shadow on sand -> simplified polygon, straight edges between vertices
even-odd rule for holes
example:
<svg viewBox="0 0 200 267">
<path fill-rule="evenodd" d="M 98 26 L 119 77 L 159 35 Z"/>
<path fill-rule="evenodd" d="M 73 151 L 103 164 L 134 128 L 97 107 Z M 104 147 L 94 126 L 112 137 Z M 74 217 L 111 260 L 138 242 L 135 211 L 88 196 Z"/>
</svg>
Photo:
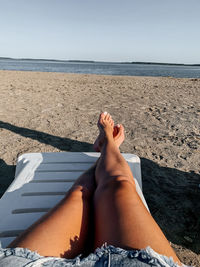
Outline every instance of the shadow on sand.
<svg viewBox="0 0 200 267">
<path fill-rule="evenodd" d="M 22 127 L 19 127 L 6 122 L 0 121 L 0 129 L 5 129 L 17 134 L 21 136 L 26 138 L 30 138 L 44 144 L 50 145 L 53 147 L 57 148 L 62 151 L 80 152 L 84 151 L 85 152 L 92 152 L 93 150 L 93 145 L 89 143 L 85 142 L 81 142 L 76 140 L 74 140 L 67 138 L 63 138 L 58 136 L 54 136 L 50 134 L 30 129 Z M 14 178 L 15 172 L 15 167 L 17 166 L 11 165 L 7 165 L 6 162 L 2 159 L 0 159 L 0 197 L 1 197 Z"/>
<path fill-rule="evenodd" d="M 141 158 L 142 173 L 143 181 L 143 190 L 145 197 L 150 209 L 151 213 L 164 232 L 168 239 L 175 244 L 183 246 L 190 249 L 196 253 L 200 253 L 200 214 L 199 187 L 200 175 L 193 173 L 194 172 L 188 173 L 172 168 L 162 167 L 150 160 L 145 158 Z M 12 125 L 8 123 L 0 121 L 0 128 L 9 130 L 26 138 L 30 138 L 57 148 L 62 151 L 81 152 L 88 152 L 93 151 L 92 144 L 51 135 L 46 133 Z M 1 189 L 0 194 L 2 195 L 14 178 L 15 172 L 15 166 L 11 165 L 7 165 L 3 159 L 0 159 L 0 181 Z"/>
<path fill-rule="evenodd" d="M 190 171 L 190 173 L 178 170 L 173 168 L 163 167 L 150 160 L 145 158 L 141 158 L 141 162 L 143 186 L 143 191 L 150 210 L 153 216 L 164 232 L 168 239 L 175 244 L 189 248 L 196 253 L 200 253 L 200 200 L 199 202 L 200 190 L 199 186 L 200 180 L 200 175 Z"/>
</svg>

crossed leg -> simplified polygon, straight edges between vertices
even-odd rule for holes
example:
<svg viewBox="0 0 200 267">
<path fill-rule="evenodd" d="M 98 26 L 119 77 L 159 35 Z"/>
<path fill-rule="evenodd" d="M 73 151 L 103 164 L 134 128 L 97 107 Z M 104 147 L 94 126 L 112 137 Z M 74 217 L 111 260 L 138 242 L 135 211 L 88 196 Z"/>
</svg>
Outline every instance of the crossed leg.
<svg viewBox="0 0 200 267">
<path fill-rule="evenodd" d="M 143 249 L 149 246 L 159 253 L 173 258 L 176 263 L 181 264 L 175 253 L 161 230 L 144 205 L 137 192 L 131 171 L 127 163 L 124 159 L 114 141 L 112 133 L 113 131 L 112 123 L 110 121 L 110 115 L 102 113 L 99 119 L 100 130 L 104 140 L 101 149 L 101 156 L 97 164 L 95 175 L 97 186 L 94 196 L 95 240 L 95 248 L 100 246 L 106 242 L 112 245 L 127 249 L 135 248 L 136 249 Z"/>
<path fill-rule="evenodd" d="M 69 258 L 73 258 L 80 254 L 88 254 L 91 250 L 92 245 L 93 247 L 92 240 L 88 237 L 94 237 L 93 232 L 89 235 L 89 229 L 91 230 L 93 226 L 93 196 L 96 188 L 95 175 L 96 162 L 92 167 L 83 174 L 79 178 L 74 184 L 71 189 L 67 192 L 65 197 L 52 209 L 45 215 L 31 226 L 12 242 L 10 243 L 8 247 L 18 247 L 27 248 L 31 250 L 36 251 L 41 255 L 46 256 L 51 256 Z M 121 138 L 121 130 L 119 133 L 119 126 L 115 128 L 114 133 L 115 142 L 119 145 Z"/>
</svg>

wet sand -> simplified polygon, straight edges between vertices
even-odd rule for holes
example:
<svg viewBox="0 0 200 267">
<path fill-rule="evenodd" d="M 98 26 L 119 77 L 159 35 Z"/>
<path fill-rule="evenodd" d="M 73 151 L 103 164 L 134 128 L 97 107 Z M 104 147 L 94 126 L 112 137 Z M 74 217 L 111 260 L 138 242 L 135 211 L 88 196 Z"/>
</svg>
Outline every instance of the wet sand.
<svg viewBox="0 0 200 267">
<path fill-rule="evenodd" d="M 121 147 L 122 152 L 137 154 L 141 159 L 142 165 L 143 191 L 151 212 L 153 216 L 171 242 L 182 262 L 196 266 L 200 266 L 200 168 L 200 119 L 200 79 L 180 79 L 172 78 L 113 76 L 89 75 L 31 72 L 0 71 L 0 186 L 1 196 L 14 178 L 16 159 L 20 154 L 30 152 L 81 151 L 93 151 L 92 145 L 98 133 L 96 123 L 100 111 L 109 111 L 116 123 L 121 123 L 125 126 L 126 138 L 124 143 Z"/>
</svg>

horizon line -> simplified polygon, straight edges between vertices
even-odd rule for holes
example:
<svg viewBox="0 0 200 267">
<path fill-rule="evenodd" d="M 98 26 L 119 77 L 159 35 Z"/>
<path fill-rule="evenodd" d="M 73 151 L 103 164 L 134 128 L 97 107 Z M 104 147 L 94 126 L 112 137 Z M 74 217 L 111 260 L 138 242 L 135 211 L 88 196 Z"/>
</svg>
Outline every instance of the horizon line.
<svg viewBox="0 0 200 267">
<path fill-rule="evenodd" d="M 174 65 L 191 66 L 200 66 L 200 63 L 195 63 L 197 64 L 191 63 L 181 63 L 163 62 L 145 61 L 113 61 L 89 60 L 81 60 L 83 59 L 78 60 L 72 59 L 73 60 L 67 59 L 58 59 L 40 58 L 22 58 L 4 57 L 0 57 L 0 60 L 6 59 L 17 60 L 34 60 L 49 61 L 53 61 L 70 62 L 77 62 L 82 63 L 80 62 L 87 63 L 107 63 L 124 64 L 153 64 Z"/>
</svg>

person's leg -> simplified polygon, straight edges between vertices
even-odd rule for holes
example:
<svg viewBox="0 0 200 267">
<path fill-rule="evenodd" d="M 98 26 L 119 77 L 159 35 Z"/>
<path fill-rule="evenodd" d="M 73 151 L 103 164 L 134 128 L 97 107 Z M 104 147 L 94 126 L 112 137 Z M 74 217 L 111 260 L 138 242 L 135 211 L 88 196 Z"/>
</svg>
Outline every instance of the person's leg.
<svg viewBox="0 0 200 267">
<path fill-rule="evenodd" d="M 92 209 L 91 205 L 96 184 L 94 175 L 95 173 L 96 164 L 79 177 L 72 187 L 67 193 L 65 197 L 52 209 L 44 216 L 36 222 L 11 243 L 8 247 L 21 247 L 36 251 L 43 256 L 54 256 L 59 257 L 72 258 L 84 252 L 84 247 L 86 246 L 88 231 L 90 226 L 89 222 L 90 220 L 89 216 Z"/>
<path fill-rule="evenodd" d="M 112 134 L 113 128 L 110 123 L 109 114 L 105 115 L 101 113 L 99 121 L 101 128 L 101 130 L 104 134 L 104 143 L 101 150 L 101 156 L 98 162 L 95 173 L 96 177 L 97 187 L 94 197 L 95 235 L 95 248 L 100 246 L 106 242 L 109 244 L 127 249 L 143 249 L 149 246 L 159 253 L 169 257 L 172 256 L 175 262 L 181 263 L 180 262 L 161 230 L 144 205 L 137 193 L 131 170 L 126 162 L 120 153 L 119 149 L 114 142 Z"/>
</svg>

